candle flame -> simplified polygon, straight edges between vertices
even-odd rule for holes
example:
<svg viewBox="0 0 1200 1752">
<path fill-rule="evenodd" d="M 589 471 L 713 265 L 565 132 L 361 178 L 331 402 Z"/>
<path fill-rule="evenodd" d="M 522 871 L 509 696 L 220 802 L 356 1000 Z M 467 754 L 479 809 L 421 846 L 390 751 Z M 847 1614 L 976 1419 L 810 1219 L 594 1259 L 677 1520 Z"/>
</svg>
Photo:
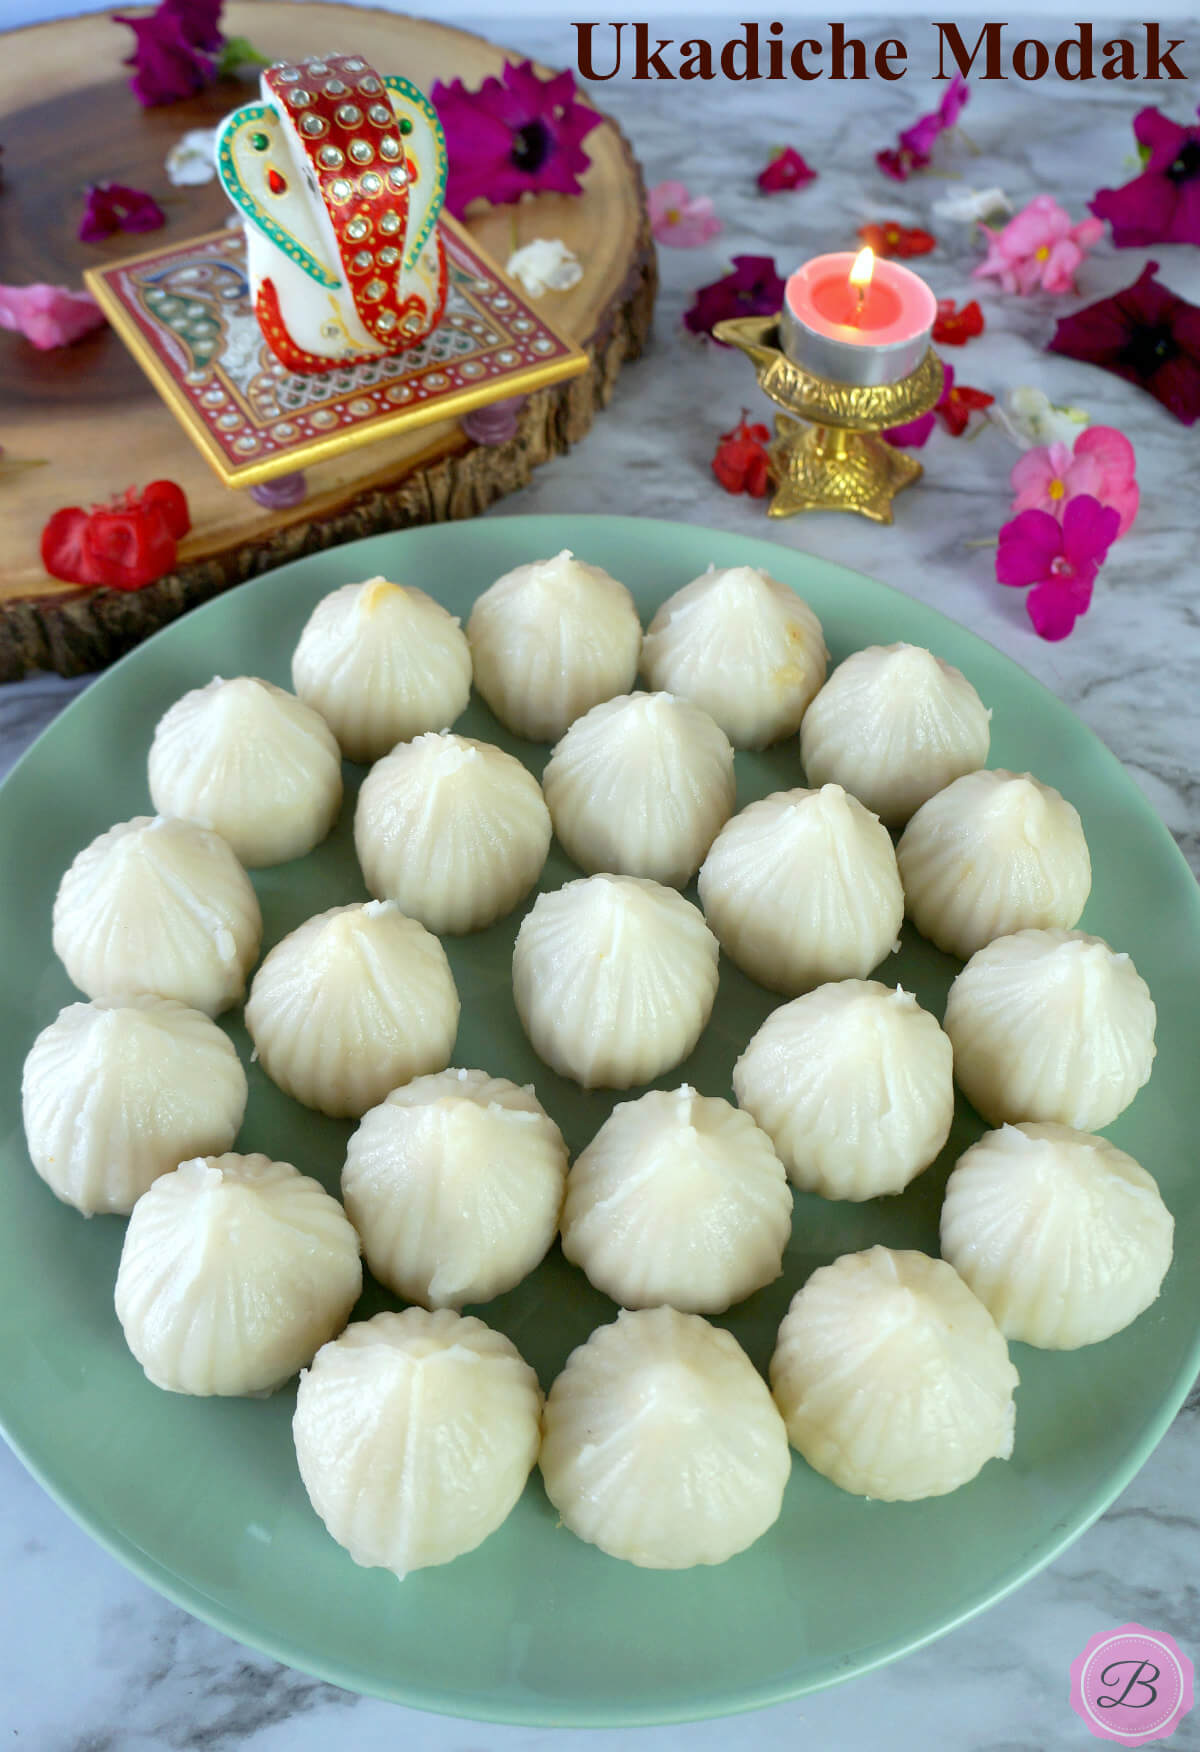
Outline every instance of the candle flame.
<svg viewBox="0 0 1200 1752">
<path fill-rule="evenodd" d="M 849 281 L 859 294 L 860 299 L 864 296 L 872 281 L 875 262 L 874 250 L 868 246 L 860 250 L 853 261 L 849 273 Z"/>
</svg>

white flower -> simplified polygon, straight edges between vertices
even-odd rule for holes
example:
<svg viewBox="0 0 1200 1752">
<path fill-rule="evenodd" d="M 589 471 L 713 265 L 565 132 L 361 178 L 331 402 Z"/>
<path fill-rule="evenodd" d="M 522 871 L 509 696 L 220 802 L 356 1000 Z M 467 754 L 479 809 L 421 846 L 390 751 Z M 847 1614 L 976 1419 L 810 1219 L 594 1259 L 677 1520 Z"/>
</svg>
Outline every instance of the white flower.
<svg viewBox="0 0 1200 1752">
<path fill-rule="evenodd" d="M 1080 432 L 1090 424 L 1090 414 L 1078 407 L 1052 404 L 1043 391 L 1032 386 L 1021 386 L 1008 391 L 1003 407 L 998 402 L 988 411 L 989 415 L 1021 449 L 1061 442 L 1072 445 Z"/>
<path fill-rule="evenodd" d="M 561 291 L 573 287 L 582 279 L 583 270 L 576 256 L 559 240 L 536 239 L 513 252 L 506 265 L 506 272 L 517 279 L 531 296 L 539 296 L 549 290 Z"/>
<path fill-rule="evenodd" d="M 216 174 L 215 155 L 215 142 L 218 129 L 214 127 L 189 130 L 177 141 L 168 154 L 165 163 L 167 177 L 173 186 L 199 186 L 213 179 Z"/>
<path fill-rule="evenodd" d="M 984 190 L 965 189 L 951 191 L 933 204 L 932 215 L 941 220 L 976 222 L 997 216 L 1011 214 L 1013 207 L 1012 201 L 1000 187 L 994 187 Z"/>
</svg>

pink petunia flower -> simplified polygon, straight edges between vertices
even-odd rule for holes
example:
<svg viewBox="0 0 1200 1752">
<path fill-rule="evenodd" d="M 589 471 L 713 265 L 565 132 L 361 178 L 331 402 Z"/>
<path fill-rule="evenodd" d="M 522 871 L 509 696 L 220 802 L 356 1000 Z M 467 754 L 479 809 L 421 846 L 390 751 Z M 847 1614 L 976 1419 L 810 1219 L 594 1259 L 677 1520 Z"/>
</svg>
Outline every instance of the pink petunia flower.
<svg viewBox="0 0 1200 1752">
<path fill-rule="evenodd" d="M 1118 248 L 1147 246 L 1162 242 L 1200 244 L 1200 127 L 1179 125 L 1153 107 L 1141 110 L 1134 121 L 1135 136 L 1147 157 L 1142 173 L 1118 189 L 1100 189 L 1089 204 L 1092 213 L 1111 224 L 1113 244 Z"/>
<path fill-rule="evenodd" d="M 660 183 L 648 193 L 647 204 L 653 235 L 658 242 L 671 247 L 692 248 L 700 246 L 721 232 L 722 222 L 715 212 L 711 198 L 707 196 L 692 196 L 684 183 L 668 180 Z"/>
<path fill-rule="evenodd" d="M 481 198 L 499 204 L 515 202 L 528 192 L 551 191 L 573 195 L 583 190 L 579 178 L 591 161 L 581 142 L 602 121 L 598 113 L 578 100 L 574 76 L 568 69 L 542 81 L 529 61 L 505 64 L 501 78 L 487 77 L 477 92 L 468 91 L 460 77 L 447 84 L 437 80 L 429 91 L 445 132 L 449 172 L 445 205 L 452 214 L 460 217 L 471 201 Z"/>
<path fill-rule="evenodd" d="M 166 221 L 164 212 L 150 194 L 134 188 L 114 183 L 90 185 L 77 235 L 84 243 L 101 241 L 119 230 L 134 233 L 143 233 L 162 227 Z"/>
<path fill-rule="evenodd" d="M 1073 292 L 1075 275 L 1087 253 L 1103 233 L 1102 223 L 1093 217 L 1073 225 L 1069 215 L 1048 193 L 1036 196 L 998 232 L 982 224 L 979 228 L 988 239 L 988 254 L 973 271 L 973 278 L 996 278 L 1007 292 L 1025 295 L 1041 290 L 1051 293 Z"/>
<path fill-rule="evenodd" d="M 693 333 L 711 335 L 714 325 L 721 320 L 751 316 L 774 315 L 781 309 L 786 286 L 771 257 L 741 255 L 732 258 L 732 271 L 718 280 L 698 289 L 683 317 L 683 323 Z"/>
<path fill-rule="evenodd" d="M 905 181 L 912 172 L 926 168 L 931 161 L 933 147 L 942 133 L 955 127 L 970 94 L 966 79 L 956 73 L 937 108 L 921 117 L 907 129 L 900 133 L 897 146 L 876 153 L 876 163 L 883 172 L 894 180 Z"/>
<path fill-rule="evenodd" d="M 219 27 L 221 0 L 162 0 L 154 12 L 140 18 L 114 14 L 114 20 L 134 31 L 135 49 L 123 64 L 135 68 L 129 86 L 142 107 L 152 107 L 185 99 L 205 89 L 217 77 L 217 56 L 224 42 Z"/>
<path fill-rule="evenodd" d="M 1090 604 L 1094 580 L 1118 531 L 1120 516 L 1114 508 L 1103 506 L 1090 494 L 1080 494 L 1068 503 L 1061 522 L 1042 509 L 1027 509 L 1001 527 L 994 570 L 998 583 L 1014 587 L 1033 587 L 1025 602 L 1036 632 L 1047 641 L 1065 638 Z"/>
<path fill-rule="evenodd" d="M 1116 429 L 1100 426 L 1081 431 L 1072 449 L 1061 441 L 1026 451 L 1014 465 L 1010 479 L 1015 492 L 1012 508 L 1014 515 L 1030 509 L 1043 510 L 1061 521 L 1069 504 L 1083 493 L 1091 496 L 1101 504 L 1116 509 L 1120 520 L 1117 535 L 1123 535 L 1136 519 L 1140 493 L 1135 478 L 1135 453 L 1127 438 Z"/>
<path fill-rule="evenodd" d="M 787 147 L 774 153 L 766 166 L 758 174 L 756 180 L 761 193 L 772 193 L 792 190 L 806 185 L 816 179 L 817 174 L 794 148 Z"/>
<path fill-rule="evenodd" d="M 91 295 L 44 283 L 34 283 L 26 286 L 0 285 L 0 328 L 21 332 L 39 351 L 69 345 L 105 323 L 106 318 Z"/>
</svg>

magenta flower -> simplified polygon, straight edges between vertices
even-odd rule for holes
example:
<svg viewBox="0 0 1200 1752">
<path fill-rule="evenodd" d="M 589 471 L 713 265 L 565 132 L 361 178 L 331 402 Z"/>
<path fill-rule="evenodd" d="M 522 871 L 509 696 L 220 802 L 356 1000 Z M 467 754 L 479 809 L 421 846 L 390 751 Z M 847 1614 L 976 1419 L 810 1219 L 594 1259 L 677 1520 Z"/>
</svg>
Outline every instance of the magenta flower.
<svg viewBox="0 0 1200 1752">
<path fill-rule="evenodd" d="M 497 204 L 516 202 L 524 193 L 550 190 L 565 194 L 581 193 L 580 175 L 590 163 L 581 141 L 602 119 L 595 111 L 577 101 L 574 76 L 568 69 L 542 81 L 529 60 L 520 64 L 506 63 L 501 78 L 488 77 L 477 92 L 469 92 L 459 77 L 448 85 L 436 80 L 430 93 L 445 132 L 449 167 L 446 207 L 458 217 L 472 201 L 482 198 Z"/>
<path fill-rule="evenodd" d="M 724 277 L 697 290 L 692 304 L 683 315 L 684 325 L 694 333 L 710 335 L 715 324 L 724 319 L 760 315 L 776 315 L 782 307 L 786 282 L 778 274 L 772 257 L 741 255 L 733 258 L 733 270 Z"/>
<path fill-rule="evenodd" d="M 1068 505 L 1078 496 L 1086 494 L 1119 513 L 1118 537 L 1124 534 L 1135 520 L 1139 502 L 1139 491 L 1135 477 L 1135 452 L 1125 435 L 1114 428 L 1099 426 L 1082 430 L 1071 449 L 1060 441 L 1026 451 L 1014 465 L 1010 478 L 1015 494 L 1012 507 L 1014 515 L 1033 508 L 1044 511 L 1061 521 Z"/>
<path fill-rule="evenodd" d="M 1156 280 L 1157 262 L 1149 261 L 1136 281 L 1113 296 L 1094 303 L 1059 321 L 1047 350 L 1095 364 L 1143 388 L 1186 425 L 1192 425 L 1200 415 L 1200 308 L 1177 296 Z"/>
<path fill-rule="evenodd" d="M 156 201 L 146 192 L 115 183 L 90 185 L 87 192 L 85 208 L 77 233 L 80 240 L 86 242 L 98 242 L 119 231 L 142 233 L 157 229 L 165 224 L 165 215 Z"/>
<path fill-rule="evenodd" d="M 1120 516 L 1114 508 L 1102 506 L 1092 495 L 1082 494 L 1069 502 L 1061 522 L 1043 510 L 1025 510 L 1001 528 L 994 570 L 999 584 L 1017 587 L 1033 586 L 1025 604 L 1035 630 L 1046 640 L 1064 639 L 1089 606 L 1095 578 L 1117 534 Z"/>
<path fill-rule="evenodd" d="M 143 107 L 151 107 L 186 99 L 205 89 L 217 75 L 217 56 L 224 42 L 218 27 L 222 0 L 161 0 L 161 4 L 147 17 L 114 16 L 114 21 L 128 26 L 135 34 L 134 52 L 123 63 L 135 68 L 129 87 Z"/>
<path fill-rule="evenodd" d="M 774 153 L 766 166 L 758 174 L 756 181 L 761 192 L 768 193 L 787 191 L 804 186 L 816 178 L 817 174 L 794 148 L 788 147 Z"/>
<path fill-rule="evenodd" d="M 1118 248 L 1150 246 L 1162 242 L 1200 244 L 1200 127 L 1182 127 L 1152 107 L 1141 110 L 1134 121 L 1134 134 L 1147 157 L 1143 173 L 1118 189 L 1101 189 L 1089 204 L 1092 213 L 1111 224 L 1113 244 Z"/>
<path fill-rule="evenodd" d="M 25 286 L 0 285 L 0 328 L 22 333 L 40 351 L 70 344 L 105 323 L 106 319 L 96 302 L 90 295 L 43 283 L 36 283 Z"/>
<path fill-rule="evenodd" d="M 1104 227 L 1094 217 L 1073 225 L 1068 213 L 1048 193 L 1036 196 L 998 232 L 982 224 L 979 228 L 988 239 L 988 257 L 973 270 L 974 278 L 996 278 L 1007 292 L 1025 295 L 1041 290 L 1055 294 L 1074 291 L 1074 277 L 1088 250 L 1098 241 Z"/>
<path fill-rule="evenodd" d="M 692 196 L 684 183 L 669 180 L 660 183 L 647 194 L 647 206 L 653 234 L 657 242 L 671 247 L 690 248 L 701 246 L 721 231 L 723 224 L 715 212 L 711 198 L 707 196 Z"/>
<path fill-rule="evenodd" d="M 941 134 L 956 125 L 970 94 L 967 82 L 960 74 L 956 74 L 937 108 L 921 117 L 899 135 L 897 147 L 876 152 L 876 163 L 883 172 L 894 180 L 905 181 L 912 172 L 926 168 L 931 161 L 933 147 Z"/>
</svg>

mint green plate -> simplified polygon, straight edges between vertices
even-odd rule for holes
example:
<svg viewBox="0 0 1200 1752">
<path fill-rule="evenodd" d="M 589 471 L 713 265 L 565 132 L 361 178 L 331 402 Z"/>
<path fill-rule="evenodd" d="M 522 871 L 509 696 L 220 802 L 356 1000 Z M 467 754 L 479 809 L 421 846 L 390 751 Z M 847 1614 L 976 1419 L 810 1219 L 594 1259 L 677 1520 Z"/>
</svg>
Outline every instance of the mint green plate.
<svg viewBox="0 0 1200 1752">
<path fill-rule="evenodd" d="M 1200 1244 L 1200 1180 L 1195 1171 L 1196 995 L 1200 988 L 1200 895 L 1171 838 L 1118 762 L 1052 695 L 995 650 L 915 601 L 838 566 L 773 544 L 666 522 L 602 517 L 508 517 L 385 535 L 283 567 L 171 625 L 101 678 L 46 731 L 0 789 L 0 1345 L 0 1423 L 23 1461 L 82 1525 L 153 1587 L 234 1637 L 340 1685 L 442 1712 L 533 1724 L 626 1724 L 708 1716 L 761 1705 L 841 1680 L 911 1650 L 1014 1588 L 1086 1528 L 1126 1485 L 1168 1427 L 1200 1365 L 1200 1322 L 1191 1281 Z M 710 564 L 757 563 L 797 588 L 820 614 L 835 661 L 868 642 L 916 641 L 961 667 L 993 710 L 992 764 L 1036 772 L 1079 807 L 1092 851 L 1096 884 L 1082 924 L 1132 954 L 1159 1007 L 1159 1053 L 1152 1081 L 1110 1133 L 1153 1172 L 1176 1219 L 1176 1262 L 1153 1309 L 1107 1344 L 1064 1356 L 1012 1347 L 1020 1376 L 1015 1453 L 951 1497 L 903 1506 L 864 1501 L 841 1492 L 796 1458 L 781 1520 L 756 1546 L 721 1567 L 674 1573 L 646 1572 L 605 1557 L 558 1526 L 535 1474 L 511 1519 L 474 1554 L 406 1579 L 357 1568 L 310 1511 L 289 1440 L 293 1390 L 263 1402 L 184 1399 L 150 1387 L 126 1350 L 111 1302 L 124 1222 L 103 1216 L 88 1222 L 55 1200 L 27 1163 L 18 1111 L 21 1064 L 35 1033 L 77 995 L 50 951 L 51 906 L 58 878 L 78 849 L 114 822 L 150 810 L 145 761 L 156 719 L 182 692 L 219 674 L 256 673 L 288 686 L 290 654 L 311 607 L 330 588 L 378 572 L 423 586 L 465 619 L 474 597 L 505 569 L 567 546 L 629 583 L 647 620 L 663 598 Z M 937 1215 L 947 1170 L 982 1127 L 963 1106 L 944 1156 L 901 1197 L 854 1207 L 799 1194 L 784 1276 L 725 1320 L 764 1371 L 789 1298 L 818 1264 L 875 1242 L 937 1252 Z M 576 1152 L 613 1106 L 555 1077 L 532 1055 L 512 1008 L 508 965 L 519 913 L 479 936 L 447 943 L 463 1003 L 455 1062 L 534 1083 Z M 510 1335 L 548 1386 L 572 1347 L 615 1311 L 556 1251 L 523 1286 L 476 1312 Z M 332 838 L 305 860 L 256 874 L 268 946 L 318 909 L 366 897 L 352 852 L 352 804 L 361 769 L 347 768 L 348 801 Z M 348 1126 L 299 1108 L 249 1065 L 251 1099 L 239 1146 L 289 1160 L 336 1191 Z M 723 961 L 715 1015 L 692 1059 L 662 1082 L 728 1095 L 733 1059 L 777 1001 Z M 902 952 L 886 967 L 938 1015 L 956 965 L 906 931 Z M 795 739 L 762 755 L 738 755 L 738 803 L 802 782 Z M 457 728 L 501 743 L 539 773 L 547 750 L 513 740 L 475 700 Z M 555 846 L 542 885 L 553 888 L 577 873 Z M 225 1018 L 244 1060 L 250 1051 L 240 1020 Z M 359 1312 L 390 1304 L 373 1286 Z"/>
</svg>

